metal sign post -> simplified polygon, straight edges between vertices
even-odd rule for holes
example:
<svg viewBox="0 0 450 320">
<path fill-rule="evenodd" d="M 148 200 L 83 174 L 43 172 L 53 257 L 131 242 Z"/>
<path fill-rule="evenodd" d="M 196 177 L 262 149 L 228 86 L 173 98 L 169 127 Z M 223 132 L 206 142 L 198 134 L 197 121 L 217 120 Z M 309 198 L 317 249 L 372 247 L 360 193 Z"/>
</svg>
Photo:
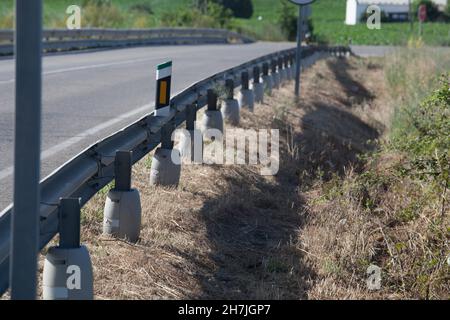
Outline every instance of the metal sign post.
<svg viewBox="0 0 450 320">
<path fill-rule="evenodd" d="M 303 38 L 303 6 L 308 5 L 314 2 L 316 0 L 288 0 L 299 6 L 298 22 L 297 29 L 297 46 L 296 61 L 295 94 L 298 99 L 300 96 L 300 86 L 301 64 L 301 56 L 302 46 L 301 46 Z"/>
<path fill-rule="evenodd" d="M 29 300 L 36 299 L 36 282 L 39 227 L 39 216 L 40 194 L 39 187 L 40 163 L 41 101 L 41 53 L 42 31 L 42 0 L 16 0 L 16 33 L 15 44 L 16 66 L 16 89 L 15 142 L 14 165 L 14 205 L 12 217 L 12 232 L 10 270 L 11 299 Z"/>
</svg>

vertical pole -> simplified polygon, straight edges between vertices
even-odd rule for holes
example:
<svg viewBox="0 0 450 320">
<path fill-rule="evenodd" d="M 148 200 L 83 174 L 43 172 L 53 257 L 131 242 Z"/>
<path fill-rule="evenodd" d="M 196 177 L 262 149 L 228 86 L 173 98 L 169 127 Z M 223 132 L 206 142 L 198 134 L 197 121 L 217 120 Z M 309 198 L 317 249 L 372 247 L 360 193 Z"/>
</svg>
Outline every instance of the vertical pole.
<svg viewBox="0 0 450 320">
<path fill-rule="evenodd" d="M 260 83 L 260 70 L 259 66 L 255 66 L 253 69 L 253 78 L 254 83 Z"/>
<path fill-rule="evenodd" d="M 249 88 L 249 75 L 247 71 L 243 71 L 245 72 L 242 72 L 241 77 L 241 83 L 242 81 L 241 85 L 243 90 L 248 90 Z"/>
<path fill-rule="evenodd" d="M 115 158 L 115 190 L 120 191 L 129 192 L 131 189 L 132 153 L 132 151 L 117 151 Z"/>
<path fill-rule="evenodd" d="M 227 99 L 230 100 L 234 99 L 234 80 L 232 79 L 228 79 L 225 81 L 226 95 Z"/>
<path fill-rule="evenodd" d="M 80 221 L 81 207 L 79 198 L 65 198 L 60 200 L 59 217 L 59 231 L 60 237 L 59 244 L 59 248 L 66 249 L 75 249 L 80 247 Z"/>
<path fill-rule="evenodd" d="M 209 89 L 207 92 L 207 96 L 208 108 L 209 111 L 217 111 L 217 103 L 218 97 L 216 93 L 213 89 Z"/>
<path fill-rule="evenodd" d="M 16 97 L 14 169 L 14 205 L 12 219 L 12 235 L 10 269 L 11 299 L 26 300 L 36 299 L 36 284 L 37 262 L 39 231 L 39 215 L 40 193 L 39 189 L 40 167 L 41 101 L 41 52 L 42 30 L 42 0 L 16 0 L 16 43 L 15 47 L 16 63 Z"/>
<path fill-rule="evenodd" d="M 303 8 L 300 4 L 299 6 L 299 13 L 297 31 L 297 42 L 296 63 L 296 73 L 295 94 L 298 99 L 300 96 L 300 81 L 301 65 L 301 61 L 302 47 L 301 46 L 303 38 L 303 17 L 302 12 L 303 12 L 302 8 Z"/>
<path fill-rule="evenodd" d="M 192 105 L 188 105 L 186 109 L 186 129 L 190 131 L 196 130 L 195 129 L 195 124 L 197 120 L 197 109 L 196 111 L 197 105 L 195 104 L 190 104 Z"/>
<path fill-rule="evenodd" d="M 175 128 L 175 126 L 173 122 L 173 119 L 166 124 L 162 127 L 161 132 L 161 148 L 163 149 L 172 150 L 174 146 L 174 142 L 172 140 L 172 134 Z"/>
<path fill-rule="evenodd" d="M 263 65 L 263 76 L 268 76 L 269 74 L 269 65 L 266 61 Z"/>
</svg>

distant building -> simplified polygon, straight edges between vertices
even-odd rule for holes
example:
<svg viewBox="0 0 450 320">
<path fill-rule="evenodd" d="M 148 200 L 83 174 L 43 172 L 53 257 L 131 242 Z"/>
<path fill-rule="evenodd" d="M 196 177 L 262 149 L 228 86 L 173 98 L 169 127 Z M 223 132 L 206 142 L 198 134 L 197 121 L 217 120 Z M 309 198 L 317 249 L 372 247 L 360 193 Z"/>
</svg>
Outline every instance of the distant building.
<svg viewBox="0 0 450 320">
<path fill-rule="evenodd" d="M 387 15 L 390 19 L 399 21 L 408 20 L 409 8 L 410 3 L 413 0 L 347 0 L 346 17 L 345 23 L 348 25 L 355 25 L 360 22 L 361 18 L 363 17 L 367 10 L 370 5 L 376 5 L 380 7 L 382 12 Z M 436 4 L 442 9 L 448 4 L 448 0 L 431 0 Z"/>
</svg>

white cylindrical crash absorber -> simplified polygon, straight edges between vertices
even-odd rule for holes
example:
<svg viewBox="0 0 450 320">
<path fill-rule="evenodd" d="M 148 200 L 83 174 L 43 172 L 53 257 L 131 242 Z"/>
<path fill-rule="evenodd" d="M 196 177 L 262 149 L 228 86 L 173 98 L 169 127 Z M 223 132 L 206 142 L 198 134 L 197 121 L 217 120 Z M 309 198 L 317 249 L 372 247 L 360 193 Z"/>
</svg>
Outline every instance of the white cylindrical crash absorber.
<svg viewBox="0 0 450 320">
<path fill-rule="evenodd" d="M 47 253 L 44 264 L 43 277 L 43 298 L 46 300 L 93 300 L 93 274 L 91 261 L 89 253 L 86 247 L 80 245 L 80 199 L 61 199 L 59 209 L 59 246 L 50 248 Z"/>
<path fill-rule="evenodd" d="M 196 128 L 197 113 L 197 104 L 191 104 L 186 107 L 186 128 L 185 133 L 181 135 L 179 144 L 180 152 L 182 158 L 189 163 L 198 164 L 203 164 L 203 138 L 202 134 L 200 130 Z"/>
<path fill-rule="evenodd" d="M 150 176 L 150 185 L 155 186 L 157 185 L 162 186 L 178 186 L 181 172 L 181 156 L 179 150 L 174 148 L 174 143 L 172 140 L 172 134 L 174 131 L 175 125 L 172 119 L 171 121 L 162 127 L 161 132 L 161 147 L 156 150 L 152 160 Z"/>
<path fill-rule="evenodd" d="M 269 65 L 266 61 L 264 64 L 263 62 L 263 76 L 262 76 L 264 88 L 265 93 L 266 93 L 271 96 L 273 87 L 272 78 L 269 74 Z"/>
<path fill-rule="evenodd" d="M 209 89 L 207 92 L 208 108 L 203 117 L 202 122 L 201 129 L 205 139 L 207 139 L 208 135 L 206 135 L 206 131 L 213 129 L 218 130 L 223 133 L 224 126 L 222 114 L 218 107 L 218 98 L 217 94 L 214 89 Z"/>
<path fill-rule="evenodd" d="M 241 80 L 242 84 L 240 92 L 239 101 L 239 105 L 241 109 L 246 108 L 248 108 L 249 111 L 253 112 L 255 99 L 253 90 L 250 90 L 249 85 L 249 75 L 247 71 L 243 71 L 241 75 Z"/>
<path fill-rule="evenodd" d="M 264 101 L 264 86 L 261 82 L 260 74 L 260 70 L 259 66 L 255 66 L 253 70 L 253 89 L 255 101 L 257 103 L 261 103 L 261 105 Z"/>
<path fill-rule="evenodd" d="M 237 126 L 240 121 L 240 111 L 239 104 L 238 100 L 234 98 L 234 83 L 233 79 L 227 79 L 225 82 L 226 97 L 223 103 L 221 110 L 223 119 L 232 125 Z"/>
<path fill-rule="evenodd" d="M 115 159 L 115 188 L 109 191 L 107 197 L 104 210 L 103 233 L 117 238 L 124 239 L 134 243 L 138 241 L 140 233 L 141 219 L 141 204 L 139 191 L 131 188 L 132 155 L 132 151 L 117 151 Z"/>
<path fill-rule="evenodd" d="M 277 73 L 277 62 L 276 60 L 272 60 L 271 65 L 271 74 L 273 86 L 274 89 L 279 89 L 280 85 L 280 75 L 278 71 Z"/>
</svg>

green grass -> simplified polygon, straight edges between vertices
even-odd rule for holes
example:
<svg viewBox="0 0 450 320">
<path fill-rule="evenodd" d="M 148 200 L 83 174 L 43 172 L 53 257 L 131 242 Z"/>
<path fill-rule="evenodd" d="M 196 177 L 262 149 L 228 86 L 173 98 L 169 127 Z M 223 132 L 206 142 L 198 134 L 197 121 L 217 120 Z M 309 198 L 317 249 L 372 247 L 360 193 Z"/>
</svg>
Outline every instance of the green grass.
<svg viewBox="0 0 450 320">
<path fill-rule="evenodd" d="M 411 34 L 409 23 L 382 23 L 382 30 L 370 30 L 363 24 L 348 26 L 344 24 L 345 16 L 345 6 L 346 0 L 317 0 L 313 6 L 313 21 L 315 38 L 318 42 L 345 45 L 350 41 L 354 44 L 389 45 L 405 45 L 411 37 L 417 37 L 418 23 Z M 157 27 L 163 25 L 161 17 L 166 12 L 179 10 L 188 6 L 192 0 L 112 0 L 119 12 L 110 12 L 106 14 L 106 18 L 101 20 L 92 18 L 96 13 L 91 14 L 85 26 L 128 28 L 140 28 Z M 278 24 L 281 2 L 286 0 L 253 0 L 254 6 L 254 16 L 250 19 L 233 19 L 230 28 L 262 40 L 269 40 L 280 41 L 286 39 Z M 72 4 L 82 5 L 83 0 L 44 0 L 45 11 L 44 20 L 46 27 L 64 27 L 64 22 L 66 18 L 65 9 Z M 424 28 L 423 42 L 429 45 L 450 45 L 450 23 L 425 23 Z M 0 0 L 0 28 L 11 26 L 12 18 L 13 0 Z M 130 7 L 137 4 L 149 4 L 155 14 L 151 15 L 131 11 Z M 292 10 L 296 13 L 296 8 L 292 5 Z"/>
</svg>

